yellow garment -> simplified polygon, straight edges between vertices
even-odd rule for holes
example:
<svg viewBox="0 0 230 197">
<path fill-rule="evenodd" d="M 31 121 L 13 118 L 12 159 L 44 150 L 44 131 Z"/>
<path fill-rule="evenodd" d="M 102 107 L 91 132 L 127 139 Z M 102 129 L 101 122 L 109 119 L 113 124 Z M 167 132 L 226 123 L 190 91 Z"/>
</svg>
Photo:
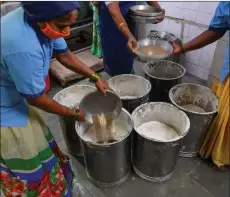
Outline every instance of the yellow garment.
<svg viewBox="0 0 230 197">
<path fill-rule="evenodd" d="M 200 152 L 201 157 L 205 159 L 211 157 L 214 163 L 215 164 L 220 167 L 225 165 L 229 165 L 230 164 L 229 159 L 229 136 L 230 138 L 229 131 L 229 124 L 230 126 L 229 119 L 229 86 L 230 76 L 228 76 L 222 85 L 220 82 L 219 76 L 216 80 L 212 88 L 213 93 L 219 98 L 218 114 L 215 118 L 211 124 L 207 134 L 201 147 Z"/>
</svg>

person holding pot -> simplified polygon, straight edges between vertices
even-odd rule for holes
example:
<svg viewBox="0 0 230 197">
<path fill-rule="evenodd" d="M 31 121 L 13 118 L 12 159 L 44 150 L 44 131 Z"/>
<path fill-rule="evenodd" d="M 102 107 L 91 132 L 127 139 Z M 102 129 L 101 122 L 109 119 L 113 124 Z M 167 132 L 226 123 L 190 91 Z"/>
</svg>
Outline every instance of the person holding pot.
<svg viewBox="0 0 230 197">
<path fill-rule="evenodd" d="M 104 66 L 105 71 L 111 76 L 122 74 L 129 74 L 133 72 L 133 61 L 134 59 L 133 54 L 136 47 L 137 42 L 135 36 L 135 24 L 129 19 L 128 14 L 129 8 L 137 4 L 135 1 L 131 1 L 127 2 L 123 1 L 112 2 L 107 1 L 103 2 L 94 3 L 95 7 L 97 5 L 99 16 L 99 29 L 102 47 Z M 154 6 L 162 10 L 162 17 L 158 19 L 158 22 L 163 21 L 165 14 L 165 10 L 161 8 L 157 1 L 153 1 L 146 2 L 151 6 Z"/>
<path fill-rule="evenodd" d="M 68 50 L 64 37 L 70 35 L 70 25 L 74 23 L 78 16 L 79 5 L 76 1 L 70 2 L 25 2 L 20 3 L 22 6 L 11 12 L 1 18 L 1 126 L 1 193 L 7 196 L 42 196 L 46 197 L 51 196 L 71 196 L 72 181 L 73 177 L 68 157 L 60 151 L 48 127 L 35 108 L 36 107 L 47 112 L 65 116 L 75 117 L 79 121 L 84 120 L 84 115 L 78 110 L 70 109 L 61 105 L 47 96 L 44 92 L 46 86 L 44 80 L 48 74 L 49 67 L 53 51 L 57 60 L 68 68 L 85 76 L 94 81 L 98 89 L 104 94 L 108 87 L 107 83 L 100 78 L 96 73 L 81 62 Z"/>
<path fill-rule="evenodd" d="M 229 113 L 229 83 L 230 79 L 229 72 L 229 63 L 230 59 L 229 54 L 230 53 L 229 48 L 229 44 L 227 47 L 223 65 L 219 76 L 214 83 L 212 89 L 213 93 L 219 98 L 218 114 L 210 125 L 209 130 L 207 134 L 201 147 L 200 152 L 201 157 L 205 159 L 211 158 L 214 164 L 214 168 L 218 170 L 228 170 L 230 165 L 229 156 L 229 140 L 230 132 L 229 130 L 230 126 Z M 217 8 L 209 26 L 209 29 L 204 32 L 192 40 L 180 46 L 172 42 L 174 50 L 174 54 L 178 54 L 183 53 L 201 48 L 216 41 L 222 37 L 223 37 L 226 32 L 230 30 L 230 1 L 220 2 Z"/>
</svg>

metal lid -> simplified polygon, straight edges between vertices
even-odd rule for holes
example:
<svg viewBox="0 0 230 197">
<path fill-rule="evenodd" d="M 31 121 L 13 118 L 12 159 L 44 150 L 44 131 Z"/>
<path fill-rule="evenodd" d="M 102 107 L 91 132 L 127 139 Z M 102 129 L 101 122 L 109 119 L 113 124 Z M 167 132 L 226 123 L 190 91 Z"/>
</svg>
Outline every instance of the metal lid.
<svg viewBox="0 0 230 197">
<path fill-rule="evenodd" d="M 143 5 L 137 5 L 130 7 L 130 14 L 132 14 L 144 17 L 158 17 L 162 15 L 162 13 L 161 9 L 157 8 L 153 6 Z"/>
</svg>

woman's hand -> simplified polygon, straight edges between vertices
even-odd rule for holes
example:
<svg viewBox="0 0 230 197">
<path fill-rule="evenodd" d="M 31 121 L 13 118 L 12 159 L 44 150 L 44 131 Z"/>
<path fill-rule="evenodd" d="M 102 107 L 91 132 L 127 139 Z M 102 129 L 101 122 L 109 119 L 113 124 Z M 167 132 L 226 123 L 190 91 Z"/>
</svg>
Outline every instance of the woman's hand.
<svg viewBox="0 0 230 197">
<path fill-rule="evenodd" d="M 157 19 L 157 21 L 158 23 L 164 20 L 165 16 L 165 9 L 162 9 L 162 13 L 161 17 Z"/>
<path fill-rule="evenodd" d="M 170 43 L 173 47 L 173 55 L 178 55 L 182 53 L 183 53 L 183 48 L 178 44 L 174 42 L 170 42 Z"/>
<path fill-rule="evenodd" d="M 85 112 L 79 109 L 80 108 L 75 108 L 74 110 L 73 108 L 73 113 L 76 118 L 77 121 L 84 122 L 85 120 Z"/>
<path fill-rule="evenodd" d="M 134 54 L 135 48 L 136 50 L 137 42 L 134 36 L 131 36 L 128 38 L 127 47 L 132 54 Z"/>
<path fill-rule="evenodd" d="M 101 91 L 105 96 L 106 94 L 106 90 L 110 90 L 109 86 L 106 81 L 102 80 L 104 79 L 99 78 L 96 82 L 95 84 L 98 90 Z"/>
</svg>

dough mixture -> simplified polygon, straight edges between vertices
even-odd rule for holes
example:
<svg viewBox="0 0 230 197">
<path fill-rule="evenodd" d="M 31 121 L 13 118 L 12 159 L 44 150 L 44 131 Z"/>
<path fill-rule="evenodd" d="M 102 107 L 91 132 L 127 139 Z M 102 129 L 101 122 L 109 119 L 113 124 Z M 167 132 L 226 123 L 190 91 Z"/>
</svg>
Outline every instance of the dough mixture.
<svg viewBox="0 0 230 197">
<path fill-rule="evenodd" d="M 159 46 L 149 45 L 151 46 L 146 46 L 138 48 L 137 51 L 141 53 L 146 56 L 153 56 L 164 55 L 168 53 L 167 50 L 164 49 Z"/>
<path fill-rule="evenodd" d="M 205 110 L 196 105 L 191 104 L 180 106 L 186 109 L 187 110 L 200 113 L 204 113 L 205 111 Z"/>
<path fill-rule="evenodd" d="M 111 131 L 110 132 L 110 136 L 112 140 L 113 141 L 117 141 L 121 139 L 127 134 L 127 130 L 125 122 L 116 121 L 112 123 Z M 93 126 L 89 128 L 86 132 L 83 137 L 85 141 L 93 142 L 95 142 L 93 143 L 98 142 L 97 137 L 97 133 L 95 127 L 96 126 Z"/>
<path fill-rule="evenodd" d="M 138 133 L 149 138 L 158 140 L 163 141 L 171 140 L 172 139 L 178 137 L 178 135 L 176 131 L 170 127 L 165 124 L 155 121 L 152 121 L 145 123 L 138 127 L 137 130 Z"/>
</svg>

